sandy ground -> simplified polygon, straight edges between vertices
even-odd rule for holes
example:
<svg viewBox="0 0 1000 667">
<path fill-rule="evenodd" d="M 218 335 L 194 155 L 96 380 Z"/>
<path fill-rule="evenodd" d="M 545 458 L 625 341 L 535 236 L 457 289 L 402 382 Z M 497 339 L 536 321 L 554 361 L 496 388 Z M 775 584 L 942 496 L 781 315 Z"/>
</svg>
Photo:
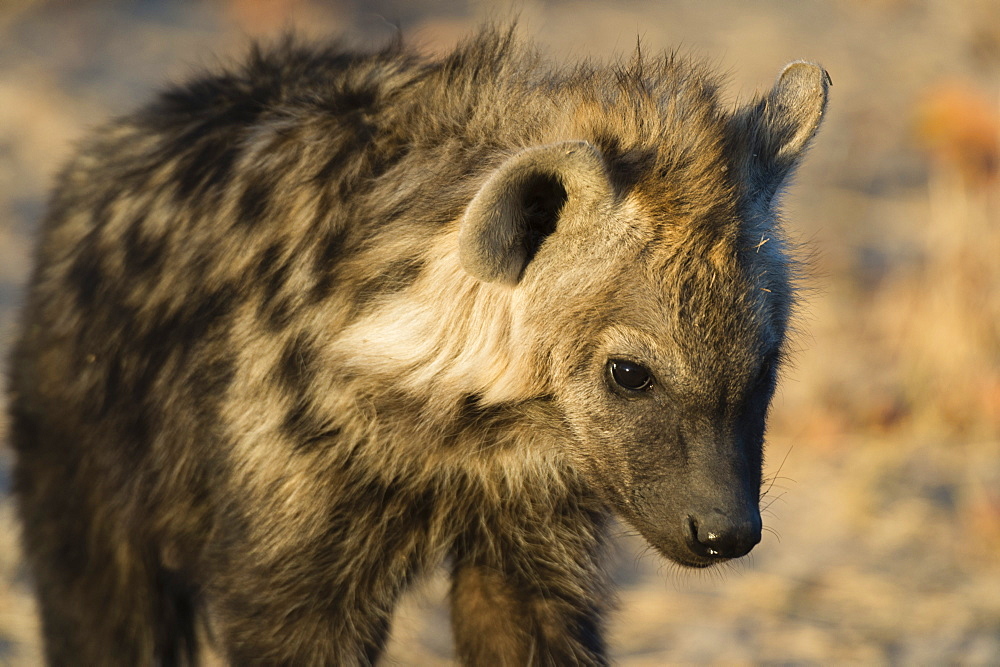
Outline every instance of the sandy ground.
<svg viewBox="0 0 1000 667">
<path fill-rule="evenodd" d="M 994 1 L 900 0 L 821 2 L 615 2 L 521 2 L 514 8 L 503 3 L 443 1 L 304 2 L 295 0 L 204 2 L 110 2 L 6 0 L 0 6 L 0 351 L 6 355 L 22 283 L 29 269 L 31 239 L 53 174 L 88 127 L 134 106 L 166 81 L 183 77 L 198 65 L 239 54 L 249 40 L 293 25 L 312 36 L 343 34 L 360 45 L 385 41 L 400 26 L 429 52 L 443 51 L 485 18 L 519 13 L 522 30 L 555 59 L 627 57 L 639 37 L 646 52 L 672 48 L 707 59 L 730 74 L 733 101 L 769 86 L 786 61 L 802 58 L 822 62 L 834 78 L 833 100 L 825 127 L 785 205 L 787 222 L 812 255 L 795 365 L 787 374 L 775 406 L 769 450 L 768 534 L 750 559 L 702 574 L 682 571 L 647 553 L 635 538 L 621 538 L 613 571 L 620 584 L 620 607 L 611 624 L 612 657 L 623 666 L 680 662 L 757 662 L 1000 663 L 1000 262 L 1000 197 L 996 172 L 1000 159 L 1000 4 Z M 37 620 L 17 546 L 17 529 L 10 501 L 0 507 L 0 663 L 40 664 Z M 443 576 L 438 575 L 410 595 L 397 617 L 388 662 L 399 664 L 448 664 L 451 653 Z M 7 488 L 9 454 L 0 455 L 0 487 Z"/>
</svg>

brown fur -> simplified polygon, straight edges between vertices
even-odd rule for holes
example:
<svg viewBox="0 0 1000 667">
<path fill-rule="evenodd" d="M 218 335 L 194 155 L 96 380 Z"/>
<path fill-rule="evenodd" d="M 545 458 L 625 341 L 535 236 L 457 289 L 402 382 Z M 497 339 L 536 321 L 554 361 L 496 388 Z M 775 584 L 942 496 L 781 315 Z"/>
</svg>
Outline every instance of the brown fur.
<svg viewBox="0 0 1000 667">
<path fill-rule="evenodd" d="M 717 100 L 718 79 L 700 65 L 670 55 L 623 64 L 554 68 L 506 32 L 487 29 L 440 61 L 422 60 L 397 44 L 372 55 L 286 44 L 254 53 L 243 68 L 204 75 L 93 135 L 62 174 L 45 223 L 12 373 L 11 409 L 25 547 L 37 582 L 49 659 L 54 664 L 174 664 L 196 662 L 199 623 L 233 664 L 346 664 L 374 662 L 385 642 L 395 601 L 415 577 L 447 560 L 455 576 L 451 598 L 458 656 L 468 664 L 600 664 L 606 660 L 601 628 L 609 597 L 600 564 L 612 512 L 634 525 L 665 557 L 700 567 L 745 553 L 760 538 L 758 500 L 765 414 L 776 380 L 793 294 L 774 200 L 824 113 L 827 81 L 821 68 L 799 62 L 787 69 L 771 93 L 733 112 Z M 618 387 L 612 371 L 614 360 L 640 363 L 655 379 L 646 390 Z"/>
</svg>

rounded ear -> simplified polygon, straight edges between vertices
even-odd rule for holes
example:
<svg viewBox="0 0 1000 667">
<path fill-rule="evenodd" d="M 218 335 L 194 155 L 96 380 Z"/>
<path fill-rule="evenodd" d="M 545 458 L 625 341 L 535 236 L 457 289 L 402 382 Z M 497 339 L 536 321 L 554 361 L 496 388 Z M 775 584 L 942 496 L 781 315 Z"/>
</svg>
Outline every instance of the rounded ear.
<svg viewBox="0 0 1000 667">
<path fill-rule="evenodd" d="M 828 91 L 831 81 L 828 73 L 818 65 L 803 61 L 797 61 L 786 66 L 768 97 L 767 113 L 764 119 L 775 138 L 776 160 L 796 160 L 817 131 L 828 101 Z"/>
<path fill-rule="evenodd" d="M 729 126 L 731 144 L 737 147 L 747 180 L 754 185 L 758 196 L 771 199 L 797 165 L 808 144 L 818 129 L 827 105 L 829 88 L 832 83 L 828 73 L 818 65 L 803 61 L 796 61 L 786 66 L 771 91 L 759 100 L 737 111 Z"/>
<path fill-rule="evenodd" d="M 606 173 L 603 159 L 595 147 L 584 141 L 567 141 L 523 150 L 510 158 L 494 171 L 468 205 L 460 224 L 459 237 L 459 254 L 462 265 L 469 273 L 483 281 L 516 284 L 524 270 L 545 238 L 555 230 L 564 206 L 569 201 L 584 203 L 612 197 L 612 189 Z"/>
</svg>

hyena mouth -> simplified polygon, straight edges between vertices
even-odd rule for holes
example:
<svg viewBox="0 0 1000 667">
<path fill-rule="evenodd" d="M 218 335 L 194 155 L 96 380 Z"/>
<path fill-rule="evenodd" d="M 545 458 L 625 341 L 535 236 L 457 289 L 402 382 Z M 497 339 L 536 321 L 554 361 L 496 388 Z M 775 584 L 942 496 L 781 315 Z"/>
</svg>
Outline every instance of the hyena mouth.
<svg viewBox="0 0 1000 667">
<path fill-rule="evenodd" d="M 714 522 L 691 515 L 687 515 L 676 524 L 678 530 L 666 531 L 662 529 L 651 530 L 647 522 L 630 517 L 629 523 L 636 527 L 651 546 L 665 558 L 682 566 L 698 569 L 706 568 L 745 556 L 761 541 L 760 519 L 752 517 L 746 521 L 725 523 Z"/>
</svg>

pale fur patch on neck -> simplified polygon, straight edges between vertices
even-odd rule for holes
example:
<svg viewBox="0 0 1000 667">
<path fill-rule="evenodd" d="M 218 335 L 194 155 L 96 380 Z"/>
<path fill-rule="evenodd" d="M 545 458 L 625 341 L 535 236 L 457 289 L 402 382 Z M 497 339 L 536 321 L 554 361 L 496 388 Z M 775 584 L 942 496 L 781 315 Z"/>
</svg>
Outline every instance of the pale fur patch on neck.
<svg viewBox="0 0 1000 667">
<path fill-rule="evenodd" d="M 515 304 L 517 287 L 479 282 L 465 271 L 459 261 L 456 227 L 437 239 L 429 252 L 426 268 L 410 288 L 385 298 L 368 314 L 345 329 L 333 346 L 349 363 L 394 383 L 396 389 L 446 400 L 477 394 L 481 405 L 523 400 L 541 393 L 540 360 L 536 360 L 526 337 L 521 335 Z"/>
</svg>

